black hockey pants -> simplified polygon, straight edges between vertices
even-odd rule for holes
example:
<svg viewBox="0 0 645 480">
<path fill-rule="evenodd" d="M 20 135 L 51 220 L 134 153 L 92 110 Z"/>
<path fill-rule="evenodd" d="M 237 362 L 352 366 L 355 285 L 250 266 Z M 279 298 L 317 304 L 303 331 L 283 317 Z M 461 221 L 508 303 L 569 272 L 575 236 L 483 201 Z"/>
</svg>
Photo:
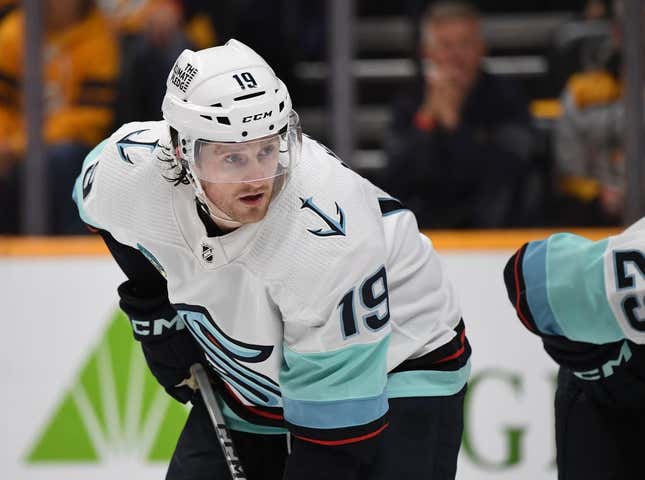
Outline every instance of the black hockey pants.
<svg viewBox="0 0 645 480">
<path fill-rule="evenodd" d="M 591 398 L 591 391 L 583 389 L 583 380 L 578 379 L 568 370 L 561 368 L 558 377 L 558 385 L 555 402 L 557 462 L 559 480 L 619 480 L 643 478 L 643 440 L 645 436 L 645 404 L 640 408 L 625 408 L 621 406 L 606 406 Z"/>
<path fill-rule="evenodd" d="M 463 405 L 465 389 L 449 397 L 419 397 L 390 399 L 389 427 L 384 431 L 383 451 L 378 453 L 376 462 L 360 474 L 360 480 L 454 480 L 456 473 L 456 465 L 463 427 Z M 166 480 L 229 480 L 230 476 L 213 428 L 204 405 L 200 398 L 193 407 L 180 437 L 169 467 Z M 249 480 L 281 480 L 287 455 L 285 435 L 259 435 L 233 431 L 232 436 L 237 451 Z"/>
</svg>

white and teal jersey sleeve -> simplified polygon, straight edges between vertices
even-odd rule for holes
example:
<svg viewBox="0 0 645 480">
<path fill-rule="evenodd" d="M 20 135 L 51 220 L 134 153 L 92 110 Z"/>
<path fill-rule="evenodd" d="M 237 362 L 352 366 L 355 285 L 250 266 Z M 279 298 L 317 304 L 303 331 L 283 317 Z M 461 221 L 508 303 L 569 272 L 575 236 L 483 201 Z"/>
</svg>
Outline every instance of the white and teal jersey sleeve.
<svg viewBox="0 0 645 480">
<path fill-rule="evenodd" d="M 598 344 L 610 343 L 626 338 L 637 343 L 645 343 L 645 243 L 642 230 L 636 225 L 619 235 L 595 242 L 579 236 L 565 233 L 556 234 L 544 240 L 531 242 L 523 246 L 508 262 L 504 275 L 510 299 L 524 325 L 536 334 L 560 336 L 576 341 Z"/>
<path fill-rule="evenodd" d="M 143 237 L 151 237 L 166 243 L 177 243 L 178 231 L 172 212 L 173 185 L 163 177 L 169 173 L 155 155 L 155 150 L 160 144 L 169 142 L 167 125 L 162 122 L 136 122 L 124 125 L 94 148 L 86 158 L 73 190 L 73 197 L 83 221 L 90 226 L 110 232 L 119 242 L 136 248 Z"/>
</svg>

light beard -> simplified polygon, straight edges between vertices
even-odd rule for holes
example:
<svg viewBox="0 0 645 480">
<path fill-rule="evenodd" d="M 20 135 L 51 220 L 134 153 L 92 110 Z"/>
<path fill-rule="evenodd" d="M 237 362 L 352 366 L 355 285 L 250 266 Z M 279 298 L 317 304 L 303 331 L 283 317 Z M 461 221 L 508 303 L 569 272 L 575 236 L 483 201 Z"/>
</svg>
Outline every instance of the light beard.
<svg viewBox="0 0 645 480">
<path fill-rule="evenodd" d="M 216 223 L 221 227 L 231 230 L 237 228 L 243 224 L 256 223 L 262 220 L 266 216 L 273 197 L 273 192 L 276 185 L 273 181 L 269 184 L 258 188 L 246 188 L 238 192 L 234 192 L 218 191 L 205 185 L 204 192 L 211 210 L 211 216 Z M 244 202 L 241 198 L 257 195 L 259 194 L 263 195 L 257 204 L 249 204 Z M 223 205 L 222 200 L 228 200 Z M 209 190 L 212 195 L 209 195 Z"/>
<path fill-rule="evenodd" d="M 236 205 L 238 211 L 237 219 L 241 223 L 254 223 L 260 221 L 266 216 L 271 198 L 269 193 L 263 193 L 263 197 L 261 202 L 259 205 L 249 206 L 242 204 Z"/>
<path fill-rule="evenodd" d="M 238 196 L 223 212 L 230 218 L 236 222 L 243 224 L 254 223 L 261 221 L 266 216 L 272 197 L 272 188 L 267 188 L 269 189 L 256 192 L 251 191 Z M 254 195 L 260 193 L 264 194 L 259 204 L 255 205 L 247 205 L 239 198 L 246 196 Z"/>
</svg>

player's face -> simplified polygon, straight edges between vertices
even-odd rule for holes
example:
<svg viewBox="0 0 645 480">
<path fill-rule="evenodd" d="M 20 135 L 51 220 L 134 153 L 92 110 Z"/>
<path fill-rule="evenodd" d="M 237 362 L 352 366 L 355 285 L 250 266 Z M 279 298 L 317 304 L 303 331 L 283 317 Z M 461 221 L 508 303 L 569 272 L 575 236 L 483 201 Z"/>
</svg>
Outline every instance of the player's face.
<svg viewBox="0 0 645 480">
<path fill-rule="evenodd" d="M 205 193 L 211 202 L 231 219 L 243 224 L 254 223 L 263 219 L 267 212 L 274 188 L 278 167 L 279 149 L 279 141 L 276 137 L 247 143 L 229 145 L 215 144 L 202 146 L 199 154 L 203 161 L 202 169 L 210 169 L 210 173 L 204 172 L 204 176 L 221 179 L 217 182 L 205 180 L 200 181 Z M 226 178 L 238 180 L 231 182 L 221 181 Z"/>
<path fill-rule="evenodd" d="M 226 143 L 197 140 L 196 145 L 195 173 L 200 179 L 215 183 L 247 183 L 270 178 L 280 174 L 282 170 L 280 163 L 280 135 L 275 135 L 247 142 L 237 143 Z"/>
</svg>

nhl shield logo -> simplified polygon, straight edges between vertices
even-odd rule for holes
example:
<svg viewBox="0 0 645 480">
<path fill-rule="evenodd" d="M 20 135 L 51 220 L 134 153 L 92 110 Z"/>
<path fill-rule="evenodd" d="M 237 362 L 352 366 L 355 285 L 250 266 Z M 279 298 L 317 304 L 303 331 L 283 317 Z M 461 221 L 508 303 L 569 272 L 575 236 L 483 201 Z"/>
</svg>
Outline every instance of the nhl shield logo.
<svg viewBox="0 0 645 480">
<path fill-rule="evenodd" d="M 213 250 L 211 246 L 210 245 L 206 243 L 202 243 L 202 256 L 203 260 L 209 263 L 212 263 L 213 259 Z"/>
</svg>

